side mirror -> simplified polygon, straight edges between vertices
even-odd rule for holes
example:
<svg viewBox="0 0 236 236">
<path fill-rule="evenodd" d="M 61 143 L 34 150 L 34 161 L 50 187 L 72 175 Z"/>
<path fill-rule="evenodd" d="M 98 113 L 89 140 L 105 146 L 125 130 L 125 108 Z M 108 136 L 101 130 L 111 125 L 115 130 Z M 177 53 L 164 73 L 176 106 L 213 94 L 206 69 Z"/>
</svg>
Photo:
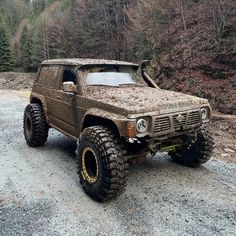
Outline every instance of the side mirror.
<svg viewBox="0 0 236 236">
<path fill-rule="evenodd" d="M 68 81 L 70 82 L 63 82 L 63 84 L 62 88 L 64 92 L 67 92 L 72 93 L 76 92 L 76 84 L 75 86 L 74 82 Z"/>
</svg>

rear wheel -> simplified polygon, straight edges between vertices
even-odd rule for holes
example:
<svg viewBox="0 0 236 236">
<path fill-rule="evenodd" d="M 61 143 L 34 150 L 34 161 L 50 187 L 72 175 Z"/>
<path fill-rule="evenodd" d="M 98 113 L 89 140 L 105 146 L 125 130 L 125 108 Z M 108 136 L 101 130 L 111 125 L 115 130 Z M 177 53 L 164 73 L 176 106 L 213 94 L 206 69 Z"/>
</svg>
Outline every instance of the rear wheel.
<svg viewBox="0 0 236 236">
<path fill-rule="evenodd" d="M 169 153 L 169 154 L 175 162 L 183 165 L 193 167 L 197 167 L 207 162 L 211 158 L 213 150 L 214 140 L 212 135 L 207 126 L 203 125 L 198 133 L 196 142 L 184 148 L 176 150 L 176 152 L 173 152 Z"/>
<path fill-rule="evenodd" d="M 23 121 L 24 134 L 27 144 L 32 147 L 41 146 L 46 142 L 48 135 L 48 125 L 47 125 L 42 106 L 39 104 L 33 103 L 28 105 L 25 109 L 24 114 L 24 123 Z"/>
<path fill-rule="evenodd" d="M 111 130 L 105 127 L 101 126 L 94 126 L 85 129 L 82 133 L 80 139 L 78 143 L 76 152 L 78 161 L 78 173 L 80 177 L 80 181 L 83 188 L 86 193 L 92 198 L 97 201 L 102 202 L 109 200 L 116 197 L 122 193 L 125 188 L 127 180 L 128 169 L 128 165 L 127 161 L 123 155 L 122 150 L 120 146 L 120 142 L 119 137 L 114 134 Z"/>
</svg>

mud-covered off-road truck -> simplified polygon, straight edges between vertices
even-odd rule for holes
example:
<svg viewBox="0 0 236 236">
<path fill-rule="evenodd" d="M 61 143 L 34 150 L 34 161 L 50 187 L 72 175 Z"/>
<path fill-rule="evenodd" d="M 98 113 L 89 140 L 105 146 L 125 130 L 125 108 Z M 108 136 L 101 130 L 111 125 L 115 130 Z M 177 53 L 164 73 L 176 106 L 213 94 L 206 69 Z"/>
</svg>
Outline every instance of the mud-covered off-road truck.
<svg viewBox="0 0 236 236">
<path fill-rule="evenodd" d="M 98 201 L 106 201 L 119 195 L 124 189 L 126 184 L 129 161 L 141 159 L 149 154 L 155 155 L 156 152 L 168 152 L 175 162 L 192 167 L 199 166 L 210 159 L 213 149 L 213 139 L 206 125 L 212 114 L 211 108 L 207 100 L 184 94 L 160 89 L 147 74 L 143 63 L 140 70 L 137 64 L 119 61 L 82 59 L 62 59 L 60 60 L 50 60 L 42 62 L 30 96 L 30 104 L 25 108 L 24 117 L 24 133 L 26 141 L 31 147 L 43 145 L 47 140 L 49 128 L 54 128 L 77 141 L 76 155 L 78 160 L 78 172 L 83 189 L 89 196 Z M 138 76 L 138 71 L 143 76 Z"/>
</svg>

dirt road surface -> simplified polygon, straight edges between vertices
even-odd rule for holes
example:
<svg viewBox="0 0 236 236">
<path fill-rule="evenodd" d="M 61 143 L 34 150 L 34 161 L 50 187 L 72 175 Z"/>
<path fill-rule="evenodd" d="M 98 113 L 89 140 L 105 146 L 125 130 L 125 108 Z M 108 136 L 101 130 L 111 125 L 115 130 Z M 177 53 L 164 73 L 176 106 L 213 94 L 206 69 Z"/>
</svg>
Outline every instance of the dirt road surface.
<svg viewBox="0 0 236 236">
<path fill-rule="evenodd" d="M 75 143 L 71 140 L 54 130 L 50 130 L 49 138 L 45 146 L 34 149 L 27 146 L 24 139 L 22 129 L 22 118 L 24 106 L 28 103 L 27 92 L 0 90 L 0 231 L 0 235 L 113 235 L 222 235 L 236 235 L 236 163 L 220 161 L 215 155 L 220 155 L 219 150 L 214 154 L 214 158 L 202 167 L 198 169 L 193 169 L 180 166 L 172 162 L 167 155 L 159 155 L 140 164 L 131 166 L 126 192 L 117 199 L 104 204 L 100 204 L 93 201 L 85 194 L 80 186 L 76 170 L 75 151 Z M 231 154 L 236 150 L 231 148 Z"/>
</svg>

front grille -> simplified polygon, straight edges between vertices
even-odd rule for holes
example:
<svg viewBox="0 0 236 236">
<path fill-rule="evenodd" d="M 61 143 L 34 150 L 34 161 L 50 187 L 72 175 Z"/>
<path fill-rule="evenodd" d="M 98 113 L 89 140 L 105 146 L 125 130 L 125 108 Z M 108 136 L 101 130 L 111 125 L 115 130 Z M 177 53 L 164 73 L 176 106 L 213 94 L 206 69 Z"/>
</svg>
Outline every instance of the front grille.
<svg viewBox="0 0 236 236">
<path fill-rule="evenodd" d="M 186 112 L 185 114 L 181 114 L 182 118 L 183 117 L 181 121 L 178 120 L 178 118 L 179 114 L 173 115 L 173 125 L 175 130 L 180 130 L 184 125 L 185 127 L 186 121 Z"/>
<path fill-rule="evenodd" d="M 160 133 L 162 132 L 167 133 L 172 131 L 170 130 L 177 131 L 183 129 L 181 128 L 188 129 L 189 126 L 199 125 L 201 123 L 200 112 L 198 111 L 191 111 L 193 112 L 186 113 L 182 113 L 171 115 L 173 116 L 157 117 L 155 118 L 154 129 L 154 133 Z M 173 128 L 172 126 L 173 124 Z"/>
<path fill-rule="evenodd" d="M 201 123 L 200 122 L 200 115 L 199 111 L 193 111 L 195 112 L 190 112 L 188 118 L 188 123 L 187 124 L 189 125 L 193 125 Z"/>
<path fill-rule="evenodd" d="M 166 131 L 171 129 L 171 125 L 170 118 L 168 117 L 162 117 L 160 118 L 156 118 L 155 123 L 154 129 L 154 133 L 156 133 Z"/>
</svg>

